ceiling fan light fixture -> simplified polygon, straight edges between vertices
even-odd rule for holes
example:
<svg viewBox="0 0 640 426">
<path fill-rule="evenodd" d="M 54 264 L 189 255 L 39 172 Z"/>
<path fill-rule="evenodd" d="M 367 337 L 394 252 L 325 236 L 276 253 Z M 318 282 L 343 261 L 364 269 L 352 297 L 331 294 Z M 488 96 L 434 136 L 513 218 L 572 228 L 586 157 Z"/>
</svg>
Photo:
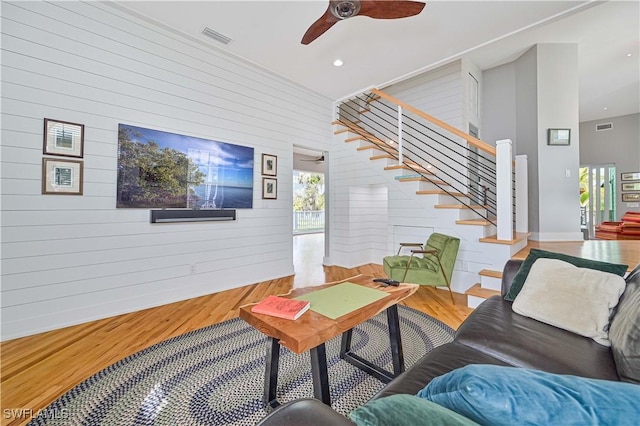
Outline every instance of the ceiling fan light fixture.
<svg viewBox="0 0 640 426">
<path fill-rule="evenodd" d="M 360 1 L 356 0 L 339 0 L 337 1 L 331 1 L 331 12 L 336 18 L 341 19 L 346 19 L 351 17 L 357 15 L 360 10 Z"/>
</svg>

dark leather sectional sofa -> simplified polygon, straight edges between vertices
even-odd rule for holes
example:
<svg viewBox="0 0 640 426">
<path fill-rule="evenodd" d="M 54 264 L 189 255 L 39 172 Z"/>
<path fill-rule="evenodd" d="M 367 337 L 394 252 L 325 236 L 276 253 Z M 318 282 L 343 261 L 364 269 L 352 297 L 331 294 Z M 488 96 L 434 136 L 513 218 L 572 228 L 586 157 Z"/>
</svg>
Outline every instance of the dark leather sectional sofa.
<svg viewBox="0 0 640 426">
<path fill-rule="evenodd" d="M 374 397 L 379 398 L 396 394 L 415 394 L 434 378 L 453 370 L 471 364 L 488 364 L 529 368 L 554 373 L 618 381 L 619 379 L 611 348 L 598 344 L 593 340 L 514 313 L 511 306 L 512 302 L 506 301 L 500 296 L 494 296 L 478 306 L 459 328 L 453 342 L 435 348 L 405 372 L 393 380 Z M 264 418 L 259 425 L 354 425 L 351 421 L 317 400 L 311 399 L 300 399 L 283 405 Z M 505 265 L 502 282 L 502 295 L 507 294 L 516 273 L 523 261 L 511 260 Z M 627 282 L 640 286 L 640 264 L 626 278 Z"/>
</svg>

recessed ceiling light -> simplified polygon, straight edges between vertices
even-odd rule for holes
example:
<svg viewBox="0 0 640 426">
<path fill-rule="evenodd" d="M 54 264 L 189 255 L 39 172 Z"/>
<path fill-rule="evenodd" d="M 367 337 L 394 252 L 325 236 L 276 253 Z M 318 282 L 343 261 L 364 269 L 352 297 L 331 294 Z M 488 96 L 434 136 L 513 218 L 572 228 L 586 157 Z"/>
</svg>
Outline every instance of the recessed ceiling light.
<svg viewBox="0 0 640 426">
<path fill-rule="evenodd" d="M 607 110 L 608 110 L 608 107 L 605 107 L 602 109 Z"/>
<path fill-rule="evenodd" d="M 627 53 L 626 55 L 627 57 L 631 57 L 632 55 L 632 53 Z"/>
<path fill-rule="evenodd" d="M 333 63 L 333 65 L 337 67 L 341 67 L 344 64 L 342 60 L 338 59 L 336 59 Z"/>
</svg>

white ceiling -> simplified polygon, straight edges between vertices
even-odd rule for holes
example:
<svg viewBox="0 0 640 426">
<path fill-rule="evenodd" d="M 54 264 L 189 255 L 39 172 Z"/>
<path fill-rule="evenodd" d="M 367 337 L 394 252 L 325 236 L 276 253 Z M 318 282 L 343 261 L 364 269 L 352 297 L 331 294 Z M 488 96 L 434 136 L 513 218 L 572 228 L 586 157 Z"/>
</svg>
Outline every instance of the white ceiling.
<svg viewBox="0 0 640 426">
<path fill-rule="evenodd" d="M 190 37 L 248 60 L 300 84 L 332 100 L 338 100 L 371 87 L 383 87 L 386 83 L 430 69 L 466 55 L 481 69 L 485 70 L 513 60 L 536 43 L 577 43 L 579 54 L 580 92 L 580 122 L 640 112 L 640 1 L 589 2 L 577 1 L 429 1 L 423 11 L 415 17 L 392 20 L 380 20 L 359 16 L 338 23 L 309 45 L 302 45 L 300 41 L 307 28 L 326 11 L 328 1 L 237 1 L 122 1 L 117 4 Z M 232 39 L 228 46 L 213 40 L 201 33 L 206 26 Z M 338 68 L 331 64 L 339 57 L 345 65 Z"/>
</svg>

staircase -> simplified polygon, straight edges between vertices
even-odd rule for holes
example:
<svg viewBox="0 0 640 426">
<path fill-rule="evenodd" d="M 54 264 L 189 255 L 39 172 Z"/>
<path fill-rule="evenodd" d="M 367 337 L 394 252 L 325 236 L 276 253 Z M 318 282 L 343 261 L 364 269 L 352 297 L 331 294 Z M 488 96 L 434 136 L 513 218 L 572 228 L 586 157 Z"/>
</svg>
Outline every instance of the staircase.
<svg viewBox="0 0 640 426">
<path fill-rule="evenodd" d="M 497 235 L 500 226 L 498 218 L 500 199 L 496 185 L 496 167 L 484 167 L 488 164 L 495 164 L 495 148 L 419 111 L 411 111 L 414 117 L 405 116 L 411 107 L 376 89 L 341 106 L 340 113 L 334 122 L 336 138 L 343 138 L 349 150 L 371 166 L 394 192 L 399 208 L 389 203 L 388 220 L 392 242 L 386 253 L 396 252 L 398 242 L 424 242 L 428 234 L 419 234 L 424 229 L 456 236 L 462 240 L 452 280 L 452 290 L 467 294 L 468 306 L 474 308 L 485 299 L 500 292 L 501 270 L 506 261 L 527 245 L 528 232 L 514 232 L 513 217 L 508 217 L 508 235 L 502 232 L 500 240 Z M 398 123 L 391 123 L 389 110 L 398 107 Z M 411 240 L 407 240 L 407 231 L 415 228 L 417 233 Z M 406 208 L 421 210 L 407 215 Z M 489 154 L 484 158 L 476 153 L 481 150 Z M 514 201 L 509 189 L 508 199 L 509 205 Z"/>
</svg>

